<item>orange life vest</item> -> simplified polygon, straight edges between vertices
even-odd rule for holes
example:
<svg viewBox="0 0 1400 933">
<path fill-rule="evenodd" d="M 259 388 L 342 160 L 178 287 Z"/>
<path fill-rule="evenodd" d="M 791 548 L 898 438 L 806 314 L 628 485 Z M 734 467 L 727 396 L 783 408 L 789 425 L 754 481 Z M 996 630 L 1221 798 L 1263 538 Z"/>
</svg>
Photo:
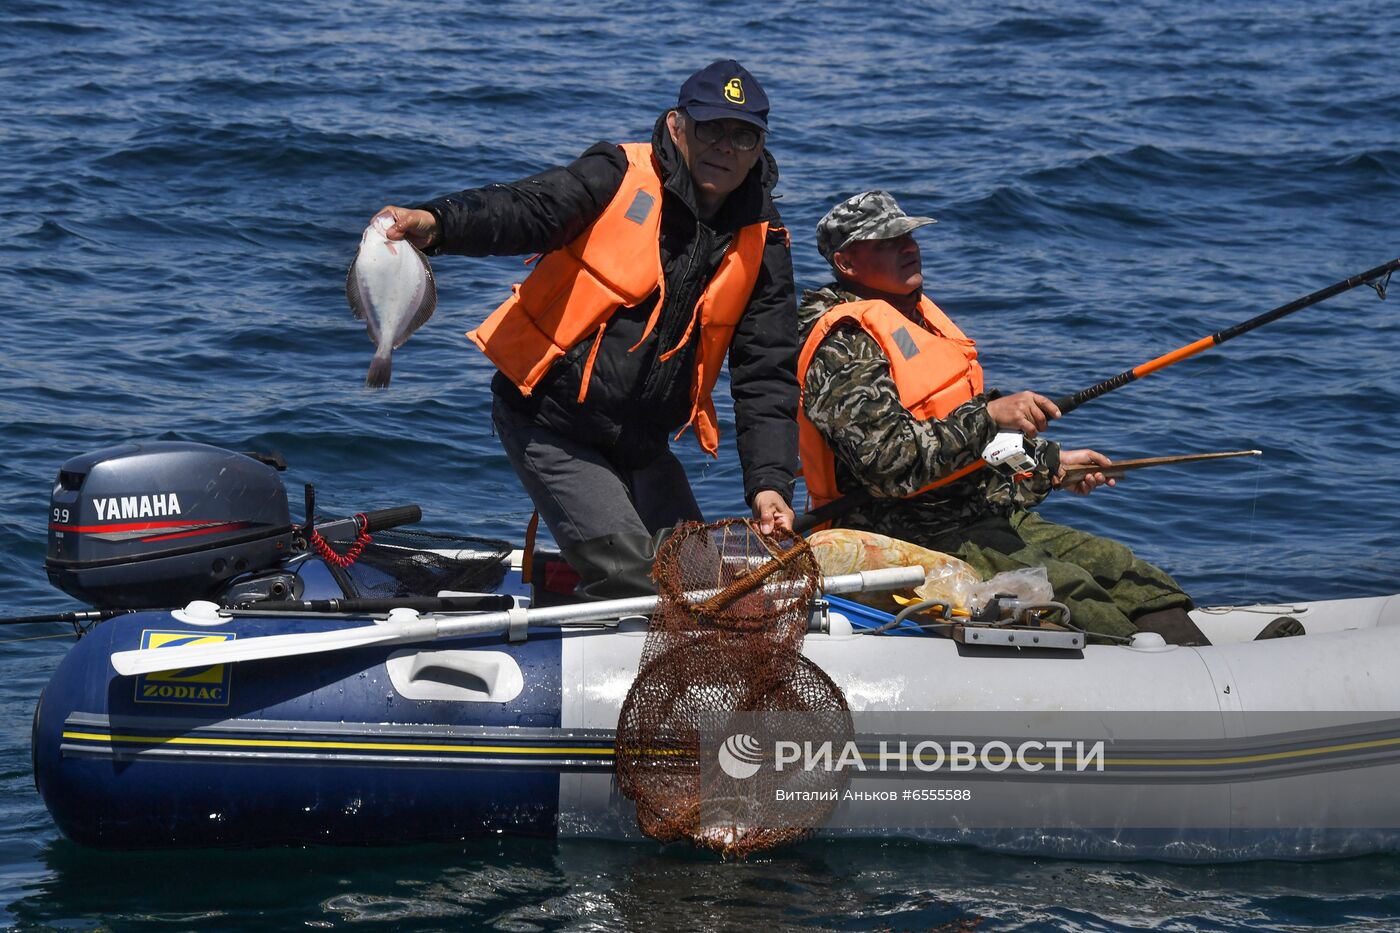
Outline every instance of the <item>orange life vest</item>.
<svg viewBox="0 0 1400 933">
<path fill-rule="evenodd" d="M 920 296 L 919 311 L 929 328 L 921 327 L 884 300 L 851 301 L 833 307 L 817 321 L 805 343 L 798 360 L 798 383 L 805 388 L 805 377 L 813 355 L 831 329 L 847 320 L 856 323 L 877 342 L 887 359 L 902 404 L 918 421 L 942 418 L 983 391 L 983 375 L 974 344 L 928 297 Z M 834 454 L 816 426 L 805 416 L 805 405 L 799 412 L 799 446 L 805 480 L 814 509 L 844 495 L 837 487 Z M 949 483 L 982 466 L 981 459 L 921 489 L 914 495 Z"/>
<path fill-rule="evenodd" d="M 636 306 L 655 292 L 657 302 L 643 334 L 643 341 L 656 324 L 666 295 L 660 251 L 662 181 L 649 144 L 622 144 L 629 164 L 621 186 L 602 214 L 573 241 L 543 257 L 533 271 L 485 321 L 467 335 L 524 394 L 529 396 L 552 364 L 592 333 L 597 337 L 585 366 L 578 401 L 584 401 L 594 361 L 609 319 L 619 308 Z M 768 226 L 762 221 L 742 228 L 735 234 L 714 275 L 697 302 L 689 325 L 675 347 L 663 351 L 663 358 L 687 344 L 698 321 L 700 328 L 689 420 L 703 449 L 715 456 L 718 448 L 717 420 L 711 396 L 735 328 L 748 303 L 762 265 Z"/>
</svg>

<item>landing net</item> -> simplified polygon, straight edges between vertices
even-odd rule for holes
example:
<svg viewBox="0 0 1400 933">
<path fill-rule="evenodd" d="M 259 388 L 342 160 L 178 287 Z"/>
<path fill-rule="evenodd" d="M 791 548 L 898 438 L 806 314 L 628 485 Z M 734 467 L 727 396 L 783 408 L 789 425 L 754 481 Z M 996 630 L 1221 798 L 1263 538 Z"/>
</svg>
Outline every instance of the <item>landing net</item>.
<svg viewBox="0 0 1400 933">
<path fill-rule="evenodd" d="M 732 712 L 803 712 L 822 719 L 838 733 L 851 733 L 849 709 L 839 689 L 821 669 L 801 655 L 812 599 L 817 592 L 821 573 L 804 539 L 791 534 L 763 535 L 743 520 L 684 524 L 661 546 L 652 572 L 661 596 L 643 650 L 639 673 L 622 708 L 617 734 L 616 769 L 621 791 L 635 802 L 642 831 L 662 842 L 686 839 L 737 858 L 800 838 L 828 814 L 834 803 L 816 802 L 808 818 L 766 826 L 760 803 L 773 800 L 778 778 L 769 767 L 739 782 L 700 756 L 701 729 Z"/>
</svg>

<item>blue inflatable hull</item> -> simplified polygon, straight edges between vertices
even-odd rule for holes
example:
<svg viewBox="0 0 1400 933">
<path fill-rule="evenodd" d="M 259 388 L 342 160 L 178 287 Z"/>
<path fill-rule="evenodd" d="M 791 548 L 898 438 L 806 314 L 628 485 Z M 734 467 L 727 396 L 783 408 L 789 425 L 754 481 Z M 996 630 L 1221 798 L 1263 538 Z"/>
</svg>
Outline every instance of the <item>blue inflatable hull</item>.
<svg viewBox="0 0 1400 933">
<path fill-rule="evenodd" d="M 647 632 L 639 620 L 620 619 L 611 627 L 533 628 L 524 642 L 496 633 L 120 677 L 110 664 L 113 653 L 202 641 L 365 627 L 368 619 L 160 613 L 121 616 L 100 624 L 70 651 L 41 697 L 34 725 L 36 784 L 61 831 L 79 843 L 104 848 L 407 844 L 497 834 L 642 839 L 635 811 L 611 773 L 619 712 L 633 685 Z M 914 806 L 888 792 L 906 787 L 903 775 L 856 774 L 850 788 L 875 796 L 837 806 L 823 830 L 838 836 L 897 836 L 1039 855 L 1196 861 L 1324 857 L 1400 851 L 1400 682 L 1385 674 L 1400 665 L 1400 595 L 1295 605 L 1310 633 L 1304 638 L 1249 640 L 1265 613 L 1252 606 L 1201 617 L 1215 644 L 1204 648 L 1093 646 L 1070 652 L 971 647 L 946 638 L 856 636 L 845 616 L 805 639 L 803 652 L 839 686 L 875 742 L 888 713 L 915 713 L 919 723 L 909 735 L 968 735 L 958 717 L 994 715 L 990 735 L 1037 736 L 1067 714 L 1119 744 L 1096 771 L 992 768 L 930 775 L 934 787 L 964 792 L 960 807 Z M 297 569 L 312 600 L 334 595 L 309 561 Z M 519 593 L 518 576 L 502 588 Z"/>
<path fill-rule="evenodd" d="M 386 666 L 392 647 L 126 677 L 118 676 L 108 662 L 113 651 L 207 639 L 325 630 L 366 620 L 243 618 L 214 627 L 183 624 L 167 613 L 141 613 L 108 620 L 82 639 L 66 657 L 40 699 L 34 727 L 35 783 L 62 832 L 82 844 L 110 848 L 330 843 L 383 844 L 455 839 L 500 831 L 551 836 L 556 830 L 560 768 L 605 769 L 611 766 L 611 741 L 560 733 L 560 640 L 557 633 L 539 632 L 509 650 L 523 673 L 524 689 L 508 703 L 409 700 L 392 688 Z M 471 639 L 435 645 L 441 649 L 471 647 Z"/>
</svg>

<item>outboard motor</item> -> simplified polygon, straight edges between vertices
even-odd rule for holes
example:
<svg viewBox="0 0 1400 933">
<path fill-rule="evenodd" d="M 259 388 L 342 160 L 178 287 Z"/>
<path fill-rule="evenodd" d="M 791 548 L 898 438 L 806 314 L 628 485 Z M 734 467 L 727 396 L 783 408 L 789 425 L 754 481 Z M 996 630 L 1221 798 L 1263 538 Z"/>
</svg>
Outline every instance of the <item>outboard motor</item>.
<svg viewBox="0 0 1400 933">
<path fill-rule="evenodd" d="M 194 599 L 208 599 L 231 577 L 272 567 L 290 555 L 294 535 L 285 490 L 275 468 L 250 456 L 199 443 L 163 441 L 124 444 L 73 458 L 62 465 L 51 499 L 46 570 L 52 585 L 78 599 L 97 607 L 134 608 L 180 605 Z"/>
</svg>

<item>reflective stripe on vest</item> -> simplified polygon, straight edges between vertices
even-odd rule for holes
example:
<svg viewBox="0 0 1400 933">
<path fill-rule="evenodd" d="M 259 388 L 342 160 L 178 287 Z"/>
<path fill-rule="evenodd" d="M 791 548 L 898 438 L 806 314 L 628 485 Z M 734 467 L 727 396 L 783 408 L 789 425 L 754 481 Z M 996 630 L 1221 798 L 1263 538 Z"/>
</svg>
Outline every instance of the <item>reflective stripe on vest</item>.
<svg viewBox="0 0 1400 933">
<path fill-rule="evenodd" d="M 619 307 L 634 307 L 656 292 L 658 313 L 665 296 L 659 241 L 663 185 L 649 144 L 622 144 L 629 165 L 621 185 L 601 215 L 575 240 L 541 258 L 532 272 L 484 322 L 467 335 L 525 395 L 530 395 L 552 364 L 588 336 L 596 334 L 600 344 L 603 328 Z M 712 393 L 736 325 L 744 312 L 762 266 L 768 223 L 756 223 L 738 230 L 715 273 L 698 300 L 687 337 L 697 322 L 701 329 L 692 384 L 690 425 L 695 427 L 700 445 L 713 456 L 719 447 Z M 586 392 L 594 353 L 590 354 L 581 385 L 580 402 Z"/>
<path fill-rule="evenodd" d="M 974 345 L 930 299 L 921 295 L 919 311 L 933 332 L 917 325 L 885 300 L 854 301 L 834 306 L 816 322 L 804 345 L 798 361 L 798 381 L 805 394 L 805 377 L 815 351 L 835 326 L 847 321 L 856 323 L 875 340 L 889 362 L 891 376 L 899 393 L 901 404 L 919 421 L 942 418 L 983 391 L 983 375 Z M 816 426 L 806 417 L 805 406 L 799 410 L 799 445 L 804 477 L 814 509 L 844 495 L 837 487 L 834 454 Z M 914 495 L 950 483 L 981 466 L 980 460 L 917 491 Z"/>
</svg>

